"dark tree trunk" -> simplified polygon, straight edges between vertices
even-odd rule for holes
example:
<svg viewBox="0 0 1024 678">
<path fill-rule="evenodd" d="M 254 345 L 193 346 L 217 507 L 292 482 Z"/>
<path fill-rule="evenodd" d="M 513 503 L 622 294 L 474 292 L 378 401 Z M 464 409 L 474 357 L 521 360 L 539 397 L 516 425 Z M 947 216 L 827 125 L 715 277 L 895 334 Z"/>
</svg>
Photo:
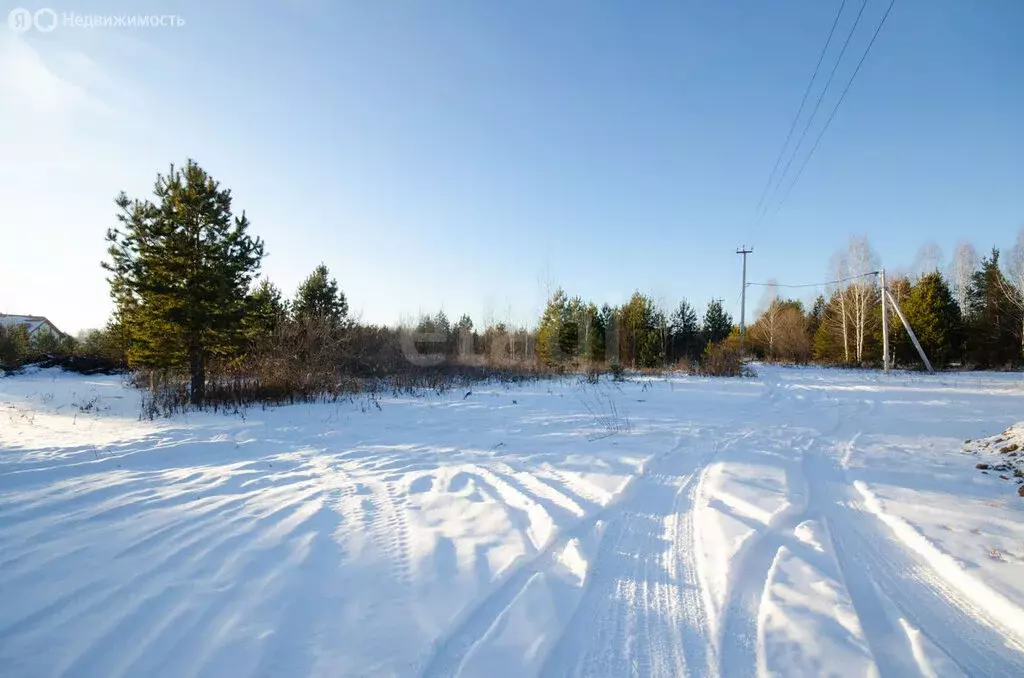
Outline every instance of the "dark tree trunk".
<svg viewBox="0 0 1024 678">
<path fill-rule="evenodd" d="M 205 362 L 203 351 L 197 348 L 192 348 L 190 352 L 191 397 L 192 404 L 201 404 L 205 396 Z"/>
</svg>

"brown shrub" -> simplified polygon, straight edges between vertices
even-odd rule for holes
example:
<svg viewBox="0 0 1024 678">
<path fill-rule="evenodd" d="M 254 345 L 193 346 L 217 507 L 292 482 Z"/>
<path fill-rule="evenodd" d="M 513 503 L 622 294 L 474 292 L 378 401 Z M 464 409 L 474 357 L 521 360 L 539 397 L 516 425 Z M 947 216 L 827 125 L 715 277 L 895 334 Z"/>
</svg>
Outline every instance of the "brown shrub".
<svg viewBox="0 0 1024 678">
<path fill-rule="evenodd" d="M 697 370 L 697 374 L 704 376 L 721 376 L 728 377 L 753 376 L 754 372 L 743 363 L 741 350 L 735 342 L 727 340 L 716 344 L 709 344 L 705 351 Z"/>
</svg>

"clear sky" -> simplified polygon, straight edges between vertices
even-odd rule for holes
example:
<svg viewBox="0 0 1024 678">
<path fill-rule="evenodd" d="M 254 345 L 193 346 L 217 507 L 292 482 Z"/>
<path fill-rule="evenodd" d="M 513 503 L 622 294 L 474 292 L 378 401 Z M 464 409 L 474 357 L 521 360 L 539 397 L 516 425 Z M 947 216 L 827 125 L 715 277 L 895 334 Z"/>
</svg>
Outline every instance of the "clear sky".
<svg viewBox="0 0 1024 678">
<path fill-rule="evenodd" d="M 982 251 L 1011 245 L 1024 217 L 1024 7 L 1020 0 L 898 0 L 849 93 L 787 203 L 755 225 L 755 208 L 841 0 L 368 0 L 248 2 L 20 0 L 0 7 L 106 15 L 171 14 L 184 18 L 184 26 L 155 28 L 59 26 L 52 32 L 0 30 L 0 311 L 44 314 L 68 332 L 104 324 L 110 308 L 101 260 L 118 190 L 141 198 L 168 163 L 193 157 L 228 187 L 266 244 L 265 272 L 290 295 L 315 264 L 326 262 L 363 320 L 392 323 L 426 310 L 532 323 L 550 286 L 600 302 L 620 303 L 636 288 L 672 307 L 684 295 L 702 310 L 709 297 L 720 297 L 738 314 L 740 244 L 754 245 L 749 279 L 799 283 L 826 279 L 828 258 L 854 233 L 866 234 L 888 267 L 910 266 L 920 245 L 933 241 L 949 256 L 958 240 L 969 239 Z M 810 145 L 889 2 L 869 1 L 806 145 Z M 848 0 L 825 72 L 862 1 Z"/>
</svg>

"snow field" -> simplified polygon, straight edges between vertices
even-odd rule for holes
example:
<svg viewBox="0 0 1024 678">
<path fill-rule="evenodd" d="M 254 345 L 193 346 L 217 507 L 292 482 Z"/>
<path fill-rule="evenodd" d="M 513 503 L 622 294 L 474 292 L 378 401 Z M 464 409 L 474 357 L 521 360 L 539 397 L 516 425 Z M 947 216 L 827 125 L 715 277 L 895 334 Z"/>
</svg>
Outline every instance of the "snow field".
<svg viewBox="0 0 1024 678">
<path fill-rule="evenodd" d="M 472 395 L 385 398 L 380 411 L 355 402 L 248 410 L 243 416 L 201 414 L 139 422 L 138 394 L 111 377 L 90 378 L 45 370 L 0 379 L 0 661 L 9 676 L 339 676 L 1024 675 L 1024 502 L 1005 480 L 975 471 L 976 457 L 960 452 L 964 439 L 997 434 L 1022 417 L 1024 384 L 1018 375 L 897 375 L 764 366 L 756 380 L 675 378 L 592 385 L 569 379 L 516 387 L 474 385 Z"/>
</svg>

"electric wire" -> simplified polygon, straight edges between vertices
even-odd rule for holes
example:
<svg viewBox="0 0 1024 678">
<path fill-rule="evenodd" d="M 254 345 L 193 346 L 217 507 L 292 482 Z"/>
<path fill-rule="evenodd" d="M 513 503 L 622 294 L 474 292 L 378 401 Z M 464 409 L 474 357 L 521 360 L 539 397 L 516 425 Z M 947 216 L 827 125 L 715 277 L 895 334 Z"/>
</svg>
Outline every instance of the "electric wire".
<svg viewBox="0 0 1024 678">
<path fill-rule="evenodd" d="M 802 145 L 825 96 L 826 95 L 859 23 L 867 4 L 868 0 L 862 0 L 861 6 L 849 31 L 834 65 L 809 117 L 808 117 L 800 136 L 790 155 L 785 167 L 772 188 L 769 199 L 758 216 L 755 223 L 760 223 L 767 212 L 771 202 L 788 173 L 790 168 Z"/>
<path fill-rule="evenodd" d="M 879 274 L 881 272 L 876 270 L 870 272 L 849 276 L 835 280 L 817 283 L 799 284 L 768 283 L 752 282 L 746 282 L 747 286 L 774 287 L 797 288 L 820 287 L 835 284 Z"/>
<path fill-rule="evenodd" d="M 755 210 L 755 215 L 759 212 L 778 169 L 784 156 L 796 126 L 818 74 L 826 53 L 830 45 L 847 0 L 843 0 L 836 15 L 811 77 L 803 94 L 800 104 L 788 130 L 784 143 L 780 149 L 774 165 L 764 186 Z"/>
<path fill-rule="evenodd" d="M 896 1 L 890 0 L 889 6 L 875 30 L 850 79 L 832 110 L 830 115 L 815 141 L 809 153 L 801 165 L 797 173 L 784 194 L 782 199 L 778 204 L 775 211 L 777 213 L 786 201 L 818 146 L 825 132 L 828 128 L 851 86 L 866 58 L 877 37 L 885 23 Z"/>
</svg>

